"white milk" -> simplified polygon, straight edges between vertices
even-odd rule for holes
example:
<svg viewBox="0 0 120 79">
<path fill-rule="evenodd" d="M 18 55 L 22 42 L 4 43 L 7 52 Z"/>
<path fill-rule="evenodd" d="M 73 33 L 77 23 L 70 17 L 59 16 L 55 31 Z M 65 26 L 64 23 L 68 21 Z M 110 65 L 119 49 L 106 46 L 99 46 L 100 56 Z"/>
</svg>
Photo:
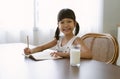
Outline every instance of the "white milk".
<svg viewBox="0 0 120 79">
<path fill-rule="evenodd" d="M 75 48 L 71 48 L 70 51 L 70 65 L 73 66 L 79 66 L 80 64 L 80 49 L 76 48 L 78 49 Z"/>
</svg>

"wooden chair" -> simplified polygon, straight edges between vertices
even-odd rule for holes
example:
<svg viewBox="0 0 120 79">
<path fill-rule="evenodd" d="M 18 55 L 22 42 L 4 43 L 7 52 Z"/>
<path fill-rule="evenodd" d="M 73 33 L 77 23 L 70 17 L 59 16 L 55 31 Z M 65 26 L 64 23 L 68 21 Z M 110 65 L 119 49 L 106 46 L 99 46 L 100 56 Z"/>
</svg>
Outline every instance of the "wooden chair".
<svg viewBox="0 0 120 79">
<path fill-rule="evenodd" d="M 118 40 L 117 42 L 116 38 L 109 34 L 105 34 L 95 33 L 90 33 L 83 35 L 81 38 L 90 49 L 92 52 L 93 59 L 104 62 L 112 64 L 116 64 L 117 58 L 118 60 L 119 49 Z"/>
</svg>

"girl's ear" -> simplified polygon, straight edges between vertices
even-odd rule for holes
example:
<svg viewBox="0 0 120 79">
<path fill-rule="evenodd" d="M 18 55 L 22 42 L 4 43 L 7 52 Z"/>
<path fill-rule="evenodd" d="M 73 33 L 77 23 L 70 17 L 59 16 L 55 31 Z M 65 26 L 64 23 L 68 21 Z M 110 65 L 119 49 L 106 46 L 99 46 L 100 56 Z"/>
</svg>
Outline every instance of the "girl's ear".
<svg viewBox="0 0 120 79">
<path fill-rule="evenodd" d="M 59 21 L 57 24 L 59 28 Z"/>
<path fill-rule="evenodd" d="M 59 22 L 57 22 L 57 26 L 59 29 Z"/>
<path fill-rule="evenodd" d="M 76 20 L 74 24 L 75 24 L 75 28 L 77 24 Z"/>
</svg>

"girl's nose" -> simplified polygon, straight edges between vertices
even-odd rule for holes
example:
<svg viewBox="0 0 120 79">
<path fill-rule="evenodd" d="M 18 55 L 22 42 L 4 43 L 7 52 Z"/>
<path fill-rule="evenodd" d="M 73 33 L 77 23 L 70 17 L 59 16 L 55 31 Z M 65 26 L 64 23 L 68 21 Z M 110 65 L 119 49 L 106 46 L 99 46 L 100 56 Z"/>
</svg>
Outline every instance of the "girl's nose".
<svg viewBox="0 0 120 79">
<path fill-rule="evenodd" d="M 68 23 L 64 23 L 64 26 L 67 27 L 68 25 Z"/>
</svg>

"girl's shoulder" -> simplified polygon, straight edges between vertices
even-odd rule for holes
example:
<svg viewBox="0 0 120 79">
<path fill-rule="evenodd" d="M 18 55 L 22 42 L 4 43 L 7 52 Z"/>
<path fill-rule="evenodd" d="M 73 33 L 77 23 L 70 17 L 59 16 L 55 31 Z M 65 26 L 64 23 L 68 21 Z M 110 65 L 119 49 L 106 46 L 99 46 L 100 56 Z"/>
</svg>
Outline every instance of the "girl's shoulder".
<svg viewBox="0 0 120 79">
<path fill-rule="evenodd" d="M 75 40 L 81 40 L 81 37 L 77 36 L 75 36 Z"/>
<path fill-rule="evenodd" d="M 77 35 L 74 41 L 74 45 L 75 44 L 79 42 L 80 43 L 84 42 L 80 39 L 82 38 L 78 36 Z"/>
<path fill-rule="evenodd" d="M 59 39 L 61 39 L 65 36 L 59 36 Z"/>
</svg>

